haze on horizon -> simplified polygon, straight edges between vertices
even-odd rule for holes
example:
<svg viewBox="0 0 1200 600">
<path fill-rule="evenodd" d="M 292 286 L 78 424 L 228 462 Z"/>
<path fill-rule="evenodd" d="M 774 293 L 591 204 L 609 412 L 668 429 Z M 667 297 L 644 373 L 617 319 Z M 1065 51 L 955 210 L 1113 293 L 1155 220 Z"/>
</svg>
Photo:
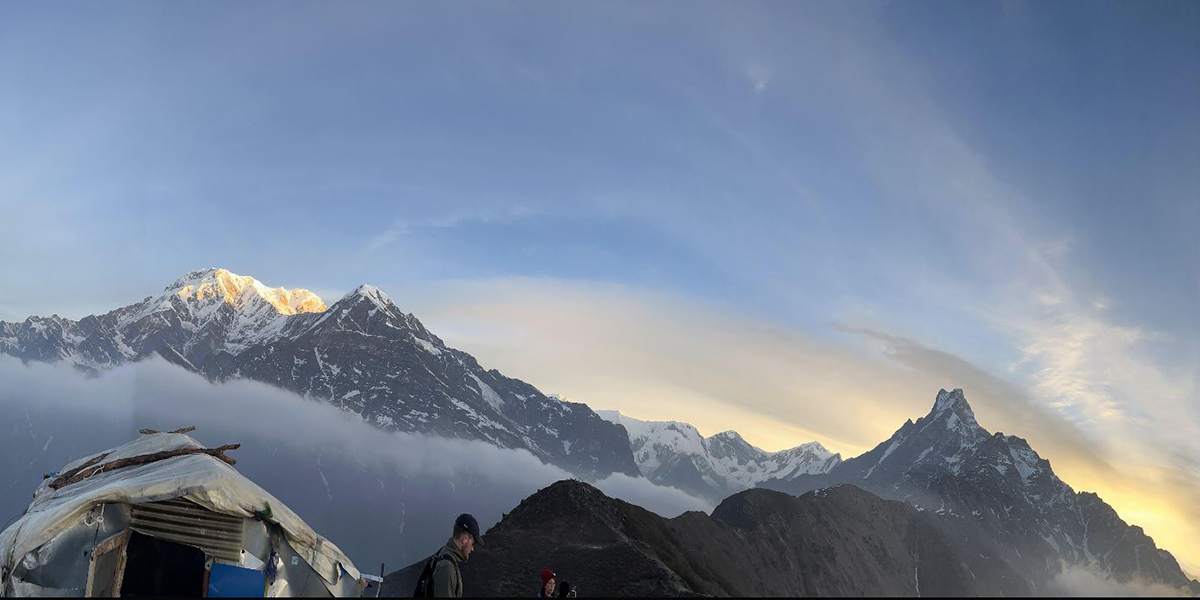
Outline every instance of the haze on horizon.
<svg viewBox="0 0 1200 600">
<path fill-rule="evenodd" d="M 0 321 L 54 313 L 75 318 L 133 303 L 195 268 L 218 265 L 274 286 L 309 288 L 329 302 L 363 282 L 377 285 L 449 343 L 541 389 L 641 418 L 691 421 L 706 435 L 732 428 L 766 450 L 817 440 L 848 457 L 860 453 L 927 411 L 938 388 L 963 387 L 984 428 L 1024 436 L 1075 489 L 1093 490 L 1200 575 L 1200 103 L 1200 6 L 1193 2 L 1009 3 L 666 3 L 421 5 L 284 3 L 6 4 L 0 7 L 0 144 Z"/>
</svg>

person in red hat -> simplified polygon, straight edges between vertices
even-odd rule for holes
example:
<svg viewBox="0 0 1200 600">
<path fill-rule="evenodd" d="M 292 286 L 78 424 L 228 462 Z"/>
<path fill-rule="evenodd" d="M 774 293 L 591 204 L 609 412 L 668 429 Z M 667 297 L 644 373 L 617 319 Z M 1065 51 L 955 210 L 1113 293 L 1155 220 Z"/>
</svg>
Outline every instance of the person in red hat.
<svg viewBox="0 0 1200 600">
<path fill-rule="evenodd" d="M 541 572 L 542 587 L 538 595 L 539 598 L 550 598 L 554 597 L 554 593 L 557 581 L 557 576 L 551 569 L 547 568 Z"/>
</svg>

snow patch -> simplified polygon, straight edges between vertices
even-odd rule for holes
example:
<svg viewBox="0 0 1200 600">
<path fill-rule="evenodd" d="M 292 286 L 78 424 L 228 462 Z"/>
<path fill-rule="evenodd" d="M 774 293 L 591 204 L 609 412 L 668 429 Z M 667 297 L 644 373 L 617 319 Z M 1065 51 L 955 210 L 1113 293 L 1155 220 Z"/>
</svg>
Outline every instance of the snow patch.
<svg viewBox="0 0 1200 600">
<path fill-rule="evenodd" d="M 871 467 L 863 477 L 863 479 L 867 479 L 873 472 L 875 468 L 882 464 L 882 463 L 899 445 L 905 438 L 901 437 L 892 441 L 892 442 L 886 449 L 876 464 Z"/>
<path fill-rule="evenodd" d="M 439 348 L 432 343 L 428 341 L 415 336 L 412 336 L 417 345 L 430 354 L 435 356 L 439 356 L 443 353 Z"/>
<path fill-rule="evenodd" d="M 1010 448 L 1010 456 L 1012 457 L 1015 467 L 1023 480 L 1027 480 L 1034 475 L 1041 471 L 1037 465 L 1038 457 L 1033 451 L 1020 448 Z"/>
<path fill-rule="evenodd" d="M 485 383 L 477 376 L 469 371 L 467 375 L 473 379 L 479 388 L 483 400 L 498 411 L 502 410 L 504 403 L 500 395 L 494 391 L 495 390 Z"/>
</svg>

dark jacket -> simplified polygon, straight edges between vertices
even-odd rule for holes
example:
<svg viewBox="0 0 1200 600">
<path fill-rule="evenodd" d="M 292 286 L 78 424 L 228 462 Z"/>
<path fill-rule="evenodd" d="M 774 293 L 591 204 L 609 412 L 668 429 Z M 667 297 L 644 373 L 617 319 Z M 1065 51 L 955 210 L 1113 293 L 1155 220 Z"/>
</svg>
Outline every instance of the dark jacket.
<svg viewBox="0 0 1200 600">
<path fill-rule="evenodd" d="M 436 565 L 433 576 L 435 597 L 463 597 L 463 584 L 459 564 L 467 560 L 451 538 L 437 553 L 437 557 L 448 556 L 450 560 L 439 560 Z"/>
</svg>

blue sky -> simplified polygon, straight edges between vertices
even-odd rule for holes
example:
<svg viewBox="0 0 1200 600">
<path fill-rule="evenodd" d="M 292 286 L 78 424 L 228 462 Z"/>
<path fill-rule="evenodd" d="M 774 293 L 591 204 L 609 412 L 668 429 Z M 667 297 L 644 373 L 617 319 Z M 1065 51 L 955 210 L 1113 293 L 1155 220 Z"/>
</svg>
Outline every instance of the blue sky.
<svg viewBox="0 0 1200 600">
<path fill-rule="evenodd" d="M 375 283 L 457 345 L 542 388 L 646 417 L 692 419 L 706 434 L 731 425 L 768 448 L 819 437 L 847 454 L 861 451 L 931 403 L 937 386 L 965 387 L 982 418 L 1027 436 L 1058 465 L 1102 464 L 1146 474 L 1125 489 L 1105 488 L 1124 514 L 1140 506 L 1133 489 L 1150 487 L 1180 501 L 1138 514 L 1148 528 L 1200 521 L 1184 507 L 1200 480 L 1200 247 L 1200 6 L 1193 2 L 583 3 L 148 3 L 4 4 L 0 17 L 0 320 L 54 312 L 75 318 L 133 302 L 194 268 L 219 265 L 274 285 L 309 287 L 331 300 L 362 282 Z M 742 369 L 705 384 L 691 366 L 710 363 Z M 1076 466 L 1074 482 L 1100 482 L 1104 467 Z"/>
</svg>

